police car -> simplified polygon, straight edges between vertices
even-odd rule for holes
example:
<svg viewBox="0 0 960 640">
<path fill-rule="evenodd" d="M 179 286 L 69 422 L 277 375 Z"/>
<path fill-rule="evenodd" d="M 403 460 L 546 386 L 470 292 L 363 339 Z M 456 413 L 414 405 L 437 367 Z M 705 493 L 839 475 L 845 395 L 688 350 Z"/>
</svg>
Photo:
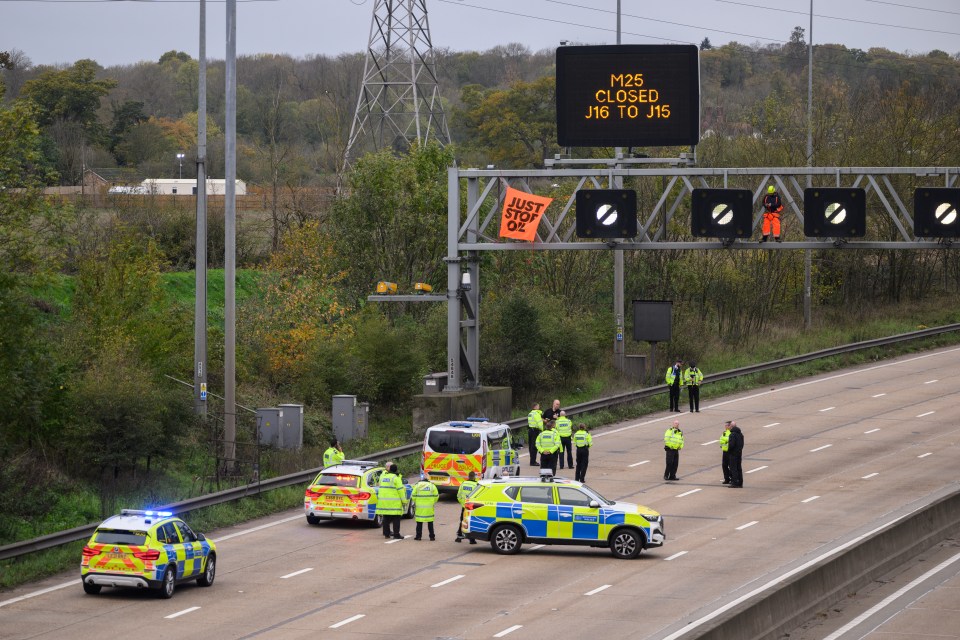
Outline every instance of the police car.
<svg viewBox="0 0 960 640">
<path fill-rule="evenodd" d="M 509 425 L 492 422 L 485 418 L 470 417 L 462 421 L 449 421 L 429 427 L 425 433 L 421 471 L 442 492 L 457 492 L 461 484 L 467 480 L 470 472 L 474 472 L 477 479 L 520 476 L 520 468 L 518 450 L 520 445 L 512 443 Z"/>
<path fill-rule="evenodd" d="M 626 559 L 635 558 L 643 549 L 662 546 L 665 540 L 663 516 L 656 511 L 633 503 L 610 501 L 583 483 L 560 478 L 553 479 L 548 472 L 545 476 L 480 481 L 468 497 L 464 506 L 463 530 L 468 538 L 489 541 L 494 551 L 503 554 L 517 554 L 524 543 L 551 545 L 580 545 L 609 548 L 615 557 Z"/>
<path fill-rule="evenodd" d="M 382 526 L 382 516 L 376 515 L 377 493 L 381 474 L 386 470 L 375 461 L 345 460 L 342 463 L 324 468 L 306 489 L 304 500 L 304 510 L 307 522 L 312 525 L 318 524 L 322 519 L 348 519 L 365 521 L 374 526 Z M 405 492 L 403 500 L 404 517 L 412 517 L 411 485 L 405 484 Z"/>
<path fill-rule="evenodd" d="M 97 595 L 104 586 L 156 589 L 161 598 L 171 598 L 177 583 L 194 580 L 201 586 L 212 586 L 216 570 L 216 545 L 202 534 L 196 534 L 184 521 L 168 512 L 124 509 L 119 515 L 111 517 L 100 524 L 82 551 L 81 578 L 85 594 Z"/>
</svg>

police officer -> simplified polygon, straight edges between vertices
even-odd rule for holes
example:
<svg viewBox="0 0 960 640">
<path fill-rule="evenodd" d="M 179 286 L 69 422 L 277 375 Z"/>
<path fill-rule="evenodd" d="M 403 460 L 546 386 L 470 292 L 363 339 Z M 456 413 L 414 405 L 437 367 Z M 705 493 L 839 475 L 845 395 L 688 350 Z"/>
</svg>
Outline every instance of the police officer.
<svg viewBox="0 0 960 640">
<path fill-rule="evenodd" d="M 734 420 L 731 424 L 728 445 L 729 460 L 731 480 L 729 486 L 732 488 L 743 488 L 742 458 L 742 454 L 744 446 L 744 438 L 740 429 Z"/>
<path fill-rule="evenodd" d="M 465 514 L 465 505 L 467 498 L 477 485 L 476 476 L 476 471 L 470 471 L 468 475 L 468 479 L 461 484 L 458 490 L 457 497 L 458 501 L 461 505 L 461 512 L 457 535 L 455 542 L 460 543 L 464 537 L 462 528 Z M 476 544 L 476 540 L 470 537 L 470 544 Z"/>
<path fill-rule="evenodd" d="M 562 447 L 562 451 L 559 455 L 559 468 L 564 470 L 564 454 L 566 455 L 567 463 L 567 468 L 574 468 L 572 446 L 573 424 L 570 419 L 566 417 L 565 411 L 561 410 L 555 424 L 555 429 L 560 441 Z"/>
<path fill-rule="evenodd" d="M 728 420 L 725 422 L 724 429 L 720 438 L 719 441 L 722 453 L 721 467 L 723 475 L 723 484 L 731 484 L 730 461 L 729 463 L 730 458 L 728 448 L 732 422 Z"/>
<path fill-rule="evenodd" d="M 561 443 L 559 438 L 553 428 L 546 424 L 544 429 L 536 441 L 536 448 L 540 454 L 540 469 L 550 469 L 555 476 L 557 467 L 557 453 L 561 447 Z"/>
<path fill-rule="evenodd" d="M 537 450 L 535 445 L 536 441 L 544 426 L 543 413 L 540 409 L 539 403 L 534 403 L 530 412 L 527 417 L 528 421 L 528 434 L 527 445 L 530 450 L 530 464 L 534 466 L 538 464 L 537 459 Z"/>
<path fill-rule="evenodd" d="M 323 463 L 324 467 L 330 467 L 342 463 L 345 458 L 342 448 L 338 441 L 335 439 L 331 439 L 330 446 L 325 451 L 323 455 Z"/>
<path fill-rule="evenodd" d="M 423 523 L 427 523 L 429 539 L 435 541 L 434 521 L 435 517 L 435 505 L 439 498 L 439 493 L 437 488 L 433 483 L 428 481 L 425 474 L 421 474 L 420 480 L 414 487 L 411 495 L 414 505 L 414 513 L 416 524 L 415 540 L 422 540 Z"/>
<path fill-rule="evenodd" d="M 683 434 L 679 427 L 679 421 L 675 420 L 672 425 L 665 431 L 664 438 L 664 447 L 666 454 L 666 465 L 664 475 L 664 480 L 670 480 L 675 481 L 680 479 L 676 475 L 679 463 L 679 451 L 683 448 L 684 444 Z"/>
<path fill-rule="evenodd" d="M 397 473 L 397 464 L 389 461 L 385 471 L 381 474 L 377 494 L 376 514 L 382 516 L 383 522 L 383 534 L 385 538 L 391 538 L 390 530 L 392 524 L 392 538 L 397 539 L 404 539 L 400 534 L 400 522 L 403 512 L 403 498 L 405 491 L 402 479 Z"/>
<path fill-rule="evenodd" d="M 699 389 L 703 379 L 703 374 L 697 367 L 696 362 L 692 362 L 688 368 L 684 371 L 682 383 L 688 390 L 688 396 L 690 412 L 699 412 Z"/>
<path fill-rule="evenodd" d="M 589 461 L 589 453 L 592 446 L 592 437 L 586 428 L 586 424 L 580 423 L 573 437 L 573 443 L 576 448 L 576 461 L 575 480 L 581 482 L 585 482 L 585 476 Z"/>
<path fill-rule="evenodd" d="M 668 368 L 665 377 L 665 381 L 668 386 L 670 406 L 670 411 L 675 412 L 679 412 L 680 389 L 682 382 L 682 361 L 678 359 L 675 364 Z"/>
</svg>

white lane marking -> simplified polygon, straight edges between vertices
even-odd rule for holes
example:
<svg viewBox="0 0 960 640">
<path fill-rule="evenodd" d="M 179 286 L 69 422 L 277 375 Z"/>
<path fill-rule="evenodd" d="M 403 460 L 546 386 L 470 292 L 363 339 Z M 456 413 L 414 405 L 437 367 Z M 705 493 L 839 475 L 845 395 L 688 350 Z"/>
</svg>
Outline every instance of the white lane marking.
<svg viewBox="0 0 960 640">
<path fill-rule="evenodd" d="M 164 617 L 166 619 L 172 619 L 186 614 L 192 612 L 201 608 L 200 606 L 195 606 L 186 609 Z"/>
<path fill-rule="evenodd" d="M 385 542 L 385 544 L 391 544 L 399 542 L 404 540 L 411 536 L 405 535 L 398 539 L 393 539 Z"/>
<path fill-rule="evenodd" d="M 223 536 L 218 536 L 215 540 L 217 544 L 235 537 L 244 535 L 282 524 L 304 518 L 304 514 L 301 514 L 296 516 L 285 518 L 269 523 L 248 529 Z"/>
<path fill-rule="evenodd" d="M 738 527 L 735 529 L 739 531 L 745 529 L 754 525 L 758 523 L 758 521 L 752 521 Z"/>
<path fill-rule="evenodd" d="M 280 579 L 287 579 L 299 575 L 306 573 L 313 570 L 313 568 L 304 568 L 306 569 L 299 570 L 294 572 L 280 577 Z"/>
<path fill-rule="evenodd" d="M 833 408 L 837 408 L 835 406 L 831 406 L 831 407 L 824 408 L 819 410 L 819 412 L 825 412 L 835 409 Z"/>
<path fill-rule="evenodd" d="M 870 396 L 873 398 L 878 398 L 887 395 L 886 393 L 881 393 Z"/>
<path fill-rule="evenodd" d="M 365 617 L 365 614 L 358 614 L 329 626 L 330 629 L 335 629 Z"/>
<path fill-rule="evenodd" d="M 636 467 L 645 464 L 649 462 L 649 460 L 645 460 L 632 464 L 629 465 L 630 468 Z"/>
<path fill-rule="evenodd" d="M 889 596 L 879 603 L 827 637 L 823 640 L 837 640 L 864 621 L 883 609 L 909 591 L 918 585 L 922 583 L 960 559 L 960 552 L 958 554 L 943 562 L 926 573 L 920 576 L 904 587 Z"/>
<path fill-rule="evenodd" d="M 761 428 L 769 428 L 780 425 L 782 423 L 778 422 L 776 422 L 766 425 L 765 425 Z"/>
<path fill-rule="evenodd" d="M 687 496 L 698 492 L 702 490 L 701 488 L 696 488 L 678 495 L 674 497 L 680 498 Z"/>
<path fill-rule="evenodd" d="M 717 439 L 702 443 L 701 447 L 702 446 L 706 446 L 714 444 L 719 442 L 719 440 Z"/>
<path fill-rule="evenodd" d="M 524 625 L 514 625 L 498 633 L 492 637 L 497 638 L 503 637 L 521 628 Z"/>
<path fill-rule="evenodd" d="M 801 501 L 803 503 L 808 503 L 813 501 L 819 498 L 821 496 L 813 496 L 811 497 Z"/>
<path fill-rule="evenodd" d="M 745 472 L 746 474 L 750 474 L 768 468 L 768 465 L 764 465 L 759 467 L 758 467 Z"/>
<path fill-rule="evenodd" d="M 832 446 L 832 444 L 828 444 L 817 448 L 810 450 L 810 452 L 817 452 L 823 450 Z"/>
<path fill-rule="evenodd" d="M 935 411 L 929 411 L 924 413 L 923 413 L 916 416 L 917 418 L 921 418 L 926 416 L 931 415 L 935 413 Z"/>
<path fill-rule="evenodd" d="M 875 428 L 864 432 L 864 434 L 868 434 L 876 432 L 881 430 L 879 428 Z"/>
<path fill-rule="evenodd" d="M 689 552 L 685 551 L 680 551 L 664 559 L 667 561 L 670 561 L 680 557 L 687 554 Z"/>
<path fill-rule="evenodd" d="M 860 478 L 863 479 L 869 479 L 878 475 L 880 474 L 877 472 L 875 472 L 862 477 Z"/>
<path fill-rule="evenodd" d="M 530 547 L 530 551 L 539 549 L 545 547 L 546 545 L 541 544 L 537 544 Z"/>
<path fill-rule="evenodd" d="M 461 574 L 442 581 L 435 584 L 431 585 L 431 588 L 438 588 L 445 585 L 465 577 L 465 575 Z"/>
<path fill-rule="evenodd" d="M 0 601 L 0 607 L 2 607 L 34 597 L 72 586 L 76 586 L 76 580 L 70 580 L 69 582 L 61 583 L 61 584 L 46 588 L 4 601 Z"/>
<path fill-rule="evenodd" d="M 927 452 L 916 457 L 920 458 L 924 458 L 928 456 L 932 455 L 932 452 Z M 0 606 L 2 606 L 1 604 Z"/>
<path fill-rule="evenodd" d="M 587 596 L 591 596 L 603 591 L 613 586 L 609 584 L 606 584 L 587 592 L 582 595 Z"/>
<path fill-rule="evenodd" d="M 679 630 L 663 638 L 662 640 L 677 640 L 706 623 L 734 608 L 757 595 L 781 583 L 830 557 L 837 555 L 854 546 L 878 532 L 885 530 L 916 512 L 919 508 L 907 514 L 902 515 L 824 553 L 795 568 L 790 570 L 747 593 L 729 602 L 698 619 L 685 625 Z"/>
<path fill-rule="evenodd" d="M 938 379 L 934 379 L 932 380 L 930 380 L 923 383 L 925 384 L 930 384 L 938 382 Z"/>
</svg>

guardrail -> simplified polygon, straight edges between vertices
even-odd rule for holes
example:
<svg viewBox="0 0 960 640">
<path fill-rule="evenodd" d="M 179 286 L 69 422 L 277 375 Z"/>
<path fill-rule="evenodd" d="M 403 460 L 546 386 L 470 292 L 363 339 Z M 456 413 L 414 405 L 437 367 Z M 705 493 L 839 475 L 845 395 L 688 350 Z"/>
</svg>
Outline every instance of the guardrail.
<svg viewBox="0 0 960 640">
<path fill-rule="evenodd" d="M 852 352 L 930 337 L 960 330 L 960 323 L 956 323 L 893 336 L 854 343 L 708 375 L 704 376 L 704 384 L 720 381 Z M 158 507 L 159 510 L 181 513 L 236 500 L 270 490 L 308 482 L 323 468 L 319 467 L 264 480 L 254 483 Z M 95 523 L 25 541 L 14 543 L 0 547 L 0 561 L 91 537 L 99 523 Z M 567 415 L 583 414 L 645 399 L 666 392 L 665 384 L 582 403 L 565 408 Z M 371 458 L 386 459 L 402 457 L 420 452 L 423 444 L 418 442 L 363 456 Z M 514 430 L 526 426 L 527 422 L 524 417 L 506 421 L 507 425 Z"/>
</svg>

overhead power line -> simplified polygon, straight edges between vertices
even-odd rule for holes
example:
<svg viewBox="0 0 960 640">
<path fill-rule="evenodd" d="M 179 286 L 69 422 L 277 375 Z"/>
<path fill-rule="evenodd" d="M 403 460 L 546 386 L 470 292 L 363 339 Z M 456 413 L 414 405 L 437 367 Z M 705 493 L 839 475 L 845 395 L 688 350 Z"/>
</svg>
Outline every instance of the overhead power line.
<svg viewBox="0 0 960 640">
<path fill-rule="evenodd" d="M 960 12 L 939 9 L 935 9 L 893 2 L 882 0 L 866 0 L 867 2 L 871 2 L 877 4 L 881 4 L 924 11 L 942 13 L 956 15 L 960 15 Z"/>
</svg>

